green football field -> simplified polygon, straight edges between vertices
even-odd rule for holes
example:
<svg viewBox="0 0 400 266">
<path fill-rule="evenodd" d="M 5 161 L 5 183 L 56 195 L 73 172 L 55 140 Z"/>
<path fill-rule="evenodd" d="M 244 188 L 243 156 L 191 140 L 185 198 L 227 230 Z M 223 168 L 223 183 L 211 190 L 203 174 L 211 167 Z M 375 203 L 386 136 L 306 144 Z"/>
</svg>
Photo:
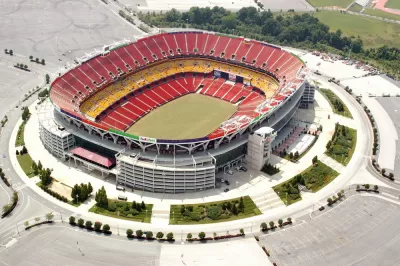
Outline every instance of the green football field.
<svg viewBox="0 0 400 266">
<path fill-rule="evenodd" d="M 128 129 L 127 133 L 135 135 L 154 138 L 175 140 L 182 139 L 187 139 L 203 137 L 209 134 L 214 130 L 219 127 L 222 122 L 230 118 L 237 111 L 237 106 L 225 101 L 213 97 L 195 93 L 186 95 L 170 102 L 154 110 L 141 119 Z"/>
</svg>

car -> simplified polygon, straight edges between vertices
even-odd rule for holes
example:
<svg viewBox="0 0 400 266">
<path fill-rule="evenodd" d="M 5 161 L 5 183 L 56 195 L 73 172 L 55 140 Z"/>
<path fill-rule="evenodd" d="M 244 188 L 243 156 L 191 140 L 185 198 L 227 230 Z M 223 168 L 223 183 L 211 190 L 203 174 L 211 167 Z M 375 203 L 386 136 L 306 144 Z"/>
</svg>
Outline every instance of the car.
<svg viewBox="0 0 400 266">
<path fill-rule="evenodd" d="M 220 180 L 221 183 L 224 183 L 225 181 L 222 177 Z"/>
<path fill-rule="evenodd" d="M 120 200 L 126 201 L 127 200 L 127 196 L 123 195 L 119 195 L 118 198 Z"/>
<path fill-rule="evenodd" d="M 243 166 L 240 166 L 239 170 L 244 171 L 242 172 L 247 172 L 247 168 Z"/>
<path fill-rule="evenodd" d="M 229 188 L 227 188 L 223 191 L 225 192 L 229 192 Z"/>
<path fill-rule="evenodd" d="M 117 184 L 116 189 L 120 191 L 125 191 L 125 187 L 121 186 L 122 185 L 118 185 Z"/>
<path fill-rule="evenodd" d="M 230 185 L 230 182 L 227 180 L 226 179 L 224 183 L 227 185 Z"/>
</svg>

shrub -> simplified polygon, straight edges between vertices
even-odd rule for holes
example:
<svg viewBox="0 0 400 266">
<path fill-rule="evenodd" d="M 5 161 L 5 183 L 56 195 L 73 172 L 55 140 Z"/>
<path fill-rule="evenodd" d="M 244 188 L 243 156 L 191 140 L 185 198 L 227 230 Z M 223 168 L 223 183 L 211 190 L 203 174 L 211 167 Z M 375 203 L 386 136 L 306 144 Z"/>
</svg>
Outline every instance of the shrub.
<svg viewBox="0 0 400 266">
<path fill-rule="evenodd" d="M 164 235 L 163 232 L 159 232 L 156 234 L 156 238 L 160 239 L 163 238 Z"/>
<path fill-rule="evenodd" d="M 288 219 L 287 217 L 287 222 L 291 223 L 292 221 L 293 220 L 289 217 Z"/>
<path fill-rule="evenodd" d="M 96 231 L 100 231 L 101 229 L 102 223 L 100 222 L 95 222 L 94 227 L 94 228 Z"/>
<path fill-rule="evenodd" d="M 86 221 L 85 226 L 87 229 L 92 229 L 92 222 L 90 221 Z"/>
<path fill-rule="evenodd" d="M 270 221 L 269 224 L 271 229 L 273 229 L 275 225 L 273 221 Z"/>
<path fill-rule="evenodd" d="M 127 229 L 126 233 L 127 235 L 127 237 L 132 237 L 133 235 L 133 230 L 131 229 Z"/>
<path fill-rule="evenodd" d="M 238 231 L 240 231 L 240 234 L 244 235 L 244 229 L 242 228 Z"/>
<path fill-rule="evenodd" d="M 109 233 L 110 231 L 110 226 L 108 224 L 104 224 L 102 228 L 103 232 L 105 233 Z"/>
<path fill-rule="evenodd" d="M 137 230 L 136 233 L 137 238 L 138 237 L 142 237 L 143 235 L 143 231 L 141 230 Z"/>
<path fill-rule="evenodd" d="M 268 229 L 268 226 L 266 222 L 263 222 L 263 224 L 262 222 L 260 226 L 262 230 L 264 230 Z"/>
<path fill-rule="evenodd" d="M 78 226 L 80 227 L 84 227 L 84 221 L 81 217 L 78 221 Z"/>
<path fill-rule="evenodd" d="M 152 231 L 147 231 L 146 234 L 146 238 L 151 239 L 149 238 L 153 238 L 153 234 Z"/>
<path fill-rule="evenodd" d="M 168 240 L 173 240 L 174 237 L 172 232 L 169 232 L 166 237 L 167 237 Z"/>
<path fill-rule="evenodd" d="M 187 239 L 192 239 L 192 234 L 190 233 L 187 234 Z"/>
<path fill-rule="evenodd" d="M 333 201 L 332 198 L 328 198 L 327 200 L 328 204 L 332 204 Z"/>
<path fill-rule="evenodd" d="M 198 234 L 199 238 L 203 240 L 206 236 L 207 235 L 203 232 L 201 232 Z"/>
<path fill-rule="evenodd" d="M 73 225 L 75 224 L 75 217 L 74 216 L 70 216 L 69 219 L 69 223 Z"/>
<path fill-rule="evenodd" d="M 282 226 L 283 225 L 283 221 L 284 220 L 280 219 L 278 221 L 279 226 Z"/>
</svg>

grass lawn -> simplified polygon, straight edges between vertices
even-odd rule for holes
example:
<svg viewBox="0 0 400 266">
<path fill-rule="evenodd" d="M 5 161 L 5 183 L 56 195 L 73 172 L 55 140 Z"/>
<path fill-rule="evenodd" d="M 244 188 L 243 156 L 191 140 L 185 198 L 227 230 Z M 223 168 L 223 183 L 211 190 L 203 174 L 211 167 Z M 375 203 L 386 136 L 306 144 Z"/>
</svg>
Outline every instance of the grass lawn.
<svg viewBox="0 0 400 266">
<path fill-rule="evenodd" d="M 16 140 L 15 143 L 15 147 L 21 146 L 25 145 L 24 140 L 24 128 L 26 123 L 23 122 L 19 127 L 17 134 Z"/>
<path fill-rule="evenodd" d="M 344 116 L 344 117 L 353 118 L 350 112 L 347 107 L 343 102 L 335 93 L 328 89 L 324 89 L 322 88 L 318 90 L 322 93 L 322 94 L 328 101 L 334 112 L 335 113 Z M 342 106 L 343 110 L 339 110 L 339 106 Z"/>
<path fill-rule="evenodd" d="M 289 205 L 301 200 L 301 194 L 297 186 L 303 182 L 307 189 L 314 193 L 318 191 L 324 187 L 336 178 L 340 174 L 334 170 L 320 161 L 318 161 L 316 166 L 311 166 L 306 169 L 302 172 L 289 180 L 273 187 L 274 190 L 285 204 Z"/>
<path fill-rule="evenodd" d="M 331 31 L 335 31 L 339 29 L 347 36 L 360 36 L 364 44 L 364 48 L 376 48 L 388 44 L 394 47 L 400 48 L 400 40 L 399 36 L 400 32 L 400 25 L 365 17 L 332 11 L 320 11 L 313 14 L 321 21 L 321 22 L 329 26 Z"/>
<path fill-rule="evenodd" d="M 98 214 L 116 218 L 121 219 L 139 222 L 150 223 L 151 221 L 152 212 L 153 204 L 146 204 L 147 215 L 146 216 L 146 211 L 142 211 L 138 214 L 131 217 L 121 215 L 120 211 L 118 216 L 118 211 L 113 212 L 98 206 L 95 203 L 89 210 L 89 212 L 92 212 Z M 129 202 L 116 200 L 109 199 L 108 202 L 109 206 L 114 203 L 119 204 L 128 204 L 130 207 L 132 203 L 133 202 Z"/>
<path fill-rule="evenodd" d="M 143 136 L 155 138 L 170 139 L 187 139 L 203 137 L 209 134 L 218 127 L 224 121 L 230 118 L 237 109 L 235 105 L 219 99 L 199 94 L 189 94 L 170 102 L 154 110 L 136 123 L 126 132 L 138 136 Z"/>
<path fill-rule="evenodd" d="M 354 1 L 350 0 L 310 0 L 308 1 L 312 6 L 317 7 L 335 6 L 346 8 Z"/>
<path fill-rule="evenodd" d="M 386 8 L 396 9 L 400 10 L 400 1 L 396 0 L 388 0 L 385 5 Z"/>
<path fill-rule="evenodd" d="M 338 162 L 344 165 L 347 165 L 350 161 L 354 152 L 356 146 L 357 140 L 357 132 L 356 130 L 351 128 L 345 127 L 347 133 L 345 137 L 341 133 L 340 134 L 341 130 L 332 137 L 332 140 L 336 141 L 335 142 L 335 143 L 330 151 L 328 150 L 327 149 L 326 154 Z M 339 127 L 344 127 L 341 125 L 339 125 Z"/>
<path fill-rule="evenodd" d="M 34 175 L 32 169 L 31 169 L 33 161 L 29 154 L 28 153 L 23 155 L 19 155 L 18 154 L 17 159 L 21 167 L 25 173 L 28 177 L 33 177 Z"/>
<path fill-rule="evenodd" d="M 181 205 L 171 205 L 170 210 L 170 219 L 169 224 L 200 224 L 215 223 L 231 221 L 250 217 L 262 214 L 261 212 L 249 196 L 243 196 L 244 212 L 237 215 L 232 214 L 231 216 L 225 216 L 218 219 L 212 220 L 208 218 L 204 219 L 204 218 L 199 221 L 191 220 L 183 218 L 186 217 L 181 214 Z M 203 211 L 204 207 L 202 206 L 209 207 L 215 205 L 221 206 L 223 203 L 232 202 L 236 200 L 239 201 L 240 198 L 228 199 L 230 200 L 211 202 L 208 203 L 192 204 L 183 205 L 186 207 L 193 206 L 193 213 L 196 213 L 200 215 Z"/>
<path fill-rule="evenodd" d="M 364 10 L 363 13 L 366 14 L 379 17 L 395 20 L 400 20 L 400 15 L 392 14 L 387 12 L 381 11 L 383 10 L 375 9 L 368 8 Z"/>
<path fill-rule="evenodd" d="M 354 12 L 360 12 L 363 8 L 362 6 L 356 3 L 355 3 L 347 10 Z"/>
</svg>

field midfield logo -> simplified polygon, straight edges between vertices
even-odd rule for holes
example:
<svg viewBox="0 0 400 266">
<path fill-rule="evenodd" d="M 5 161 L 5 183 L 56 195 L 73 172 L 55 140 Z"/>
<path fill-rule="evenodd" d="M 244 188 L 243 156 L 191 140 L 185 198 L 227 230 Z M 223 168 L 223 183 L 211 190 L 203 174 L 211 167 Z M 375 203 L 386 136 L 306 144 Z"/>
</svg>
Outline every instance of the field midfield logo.
<svg viewBox="0 0 400 266">
<path fill-rule="evenodd" d="M 141 141 L 147 142 L 156 143 L 157 140 L 155 138 L 141 137 L 138 139 Z"/>
</svg>

